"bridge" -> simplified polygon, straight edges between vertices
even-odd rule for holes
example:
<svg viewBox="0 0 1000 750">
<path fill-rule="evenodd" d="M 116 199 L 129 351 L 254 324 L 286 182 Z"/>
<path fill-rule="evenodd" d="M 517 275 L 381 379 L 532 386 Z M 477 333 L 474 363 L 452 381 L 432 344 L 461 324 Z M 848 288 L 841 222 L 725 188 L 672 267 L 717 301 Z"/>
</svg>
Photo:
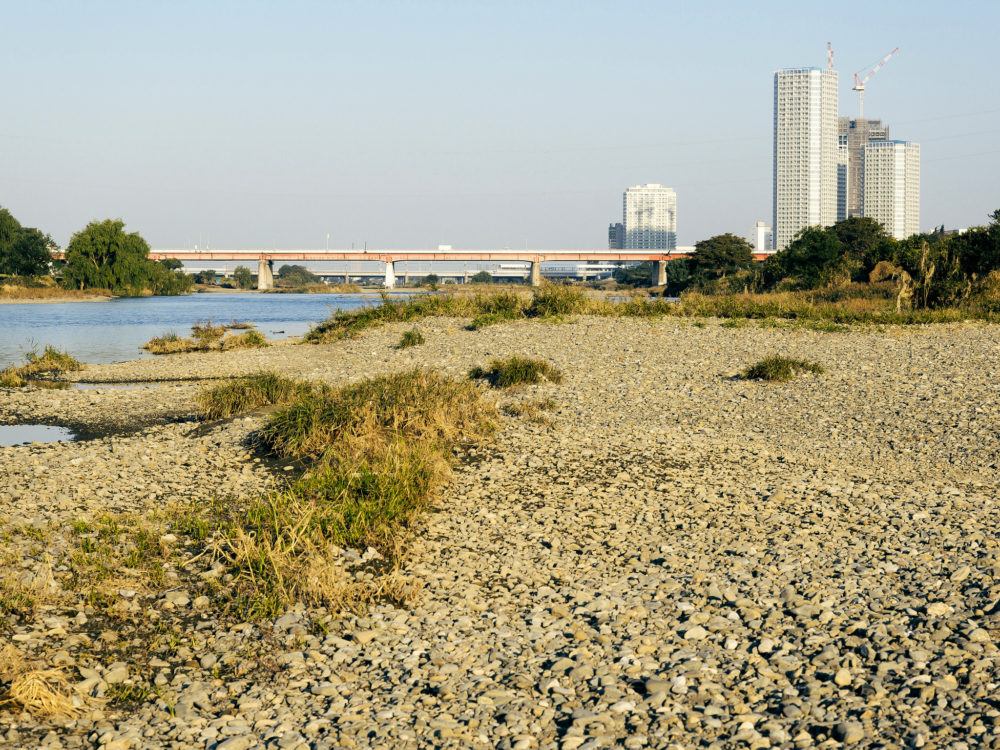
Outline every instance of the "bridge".
<svg viewBox="0 0 1000 750">
<path fill-rule="evenodd" d="M 542 262 L 574 261 L 579 262 L 654 262 L 651 281 L 658 286 L 666 284 L 666 262 L 688 256 L 691 250 L 622 250 L 494 249 L 474 250 L 440 249 L 434 250 L 406 249 L 326 250 L 287 250 L 243 249 L 229 250 L 161 249 L 151 250 L 148 257 L 152 260 L 176 259 L 182 262 L 241 261 L 258 261 L 258 289 L 273 289 L 273 265 L 275 261 L 375 261 L 384 263 L 384 288 L 394 288 L 396 284 L 395 263 L 399 261 L 439 261 L 518 262 L 530 264 L 529 280 L 532 286 L 540 286 L 542 278 L 541 267 Z M 760 261 L 769 254 L 754 255 Z"/>
</svg>

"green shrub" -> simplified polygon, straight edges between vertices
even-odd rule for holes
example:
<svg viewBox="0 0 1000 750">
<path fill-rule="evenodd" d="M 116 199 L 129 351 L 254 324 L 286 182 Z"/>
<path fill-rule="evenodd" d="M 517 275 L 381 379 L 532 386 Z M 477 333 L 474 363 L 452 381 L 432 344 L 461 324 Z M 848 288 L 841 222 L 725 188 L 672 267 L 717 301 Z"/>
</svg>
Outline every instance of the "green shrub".
<svg viewBox="0 0 1000 750">
<path fill-rule="evenodd" d="M 415 328 L 404 332 L 398 344 L 398 348 L 403 349 L 419 345 L 425 343 L 425 339 L 421 332 Z"/>
<path fill-rule="evenodd" d="M 469 371 L 470 379 L 486 379 L 492 387 L 505 388 L 523 384 L 533 384 L 545 381 L 559 384 L 562 380 L 562 374 L 557 368 L 545 361 L 514 356 L 504 359 L 493 359 L 487 368 L 476 367 Z"/>
<path fill-rule="evenodd" d="M 741 376 L 745 379 L 753 379 L 774 382 L 784 382 L 801 373 L 806 372 L 814 374 L 822 374 L 826 371 L 820 364 L 803 360 L 774 355 L 761 360 L 743 371 Z"/>
</svg>

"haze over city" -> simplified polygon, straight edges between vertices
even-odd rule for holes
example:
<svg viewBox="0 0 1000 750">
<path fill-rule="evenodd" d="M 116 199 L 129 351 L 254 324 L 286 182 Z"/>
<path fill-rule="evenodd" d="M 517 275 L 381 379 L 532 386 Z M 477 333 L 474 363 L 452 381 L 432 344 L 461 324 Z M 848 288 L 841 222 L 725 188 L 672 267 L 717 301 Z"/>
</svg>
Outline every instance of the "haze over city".
<svg viewBox="0 0 1000 750">
<path fill-rule="evenodd" d="M 891 123 L 895 135 L 921 143 L 921 229 L 984 224 L 997 203 L 1000 119 L 991 43 L 1000 18 L 997 7 L 979 3 L 854 3 L 811 9 L 795 3 L 688 5 L 644 2 L 281 4 L 199 4 L 55 3 L 3 5 L 9 35 L 0 49 L 9 104 L 0 131 L 0 202 L 28 225 L 42 227 L 62 246 L 91 219 L 121 217 L 155 247 L 432 247 L 605 247 L 607 223 L 620 217 L 623 188 L 653 181 L 677 190 L 679 245 L 729 231 L 743 236 L 756 220 L 771 218 L 773 71 L 787 66 L 826 64 L 826 41 L 834 45 L 841 115 L 858 116 L 851 78 L 899 45 L 900 51 L 867 87 L 865 114 Z"/>
</svg>

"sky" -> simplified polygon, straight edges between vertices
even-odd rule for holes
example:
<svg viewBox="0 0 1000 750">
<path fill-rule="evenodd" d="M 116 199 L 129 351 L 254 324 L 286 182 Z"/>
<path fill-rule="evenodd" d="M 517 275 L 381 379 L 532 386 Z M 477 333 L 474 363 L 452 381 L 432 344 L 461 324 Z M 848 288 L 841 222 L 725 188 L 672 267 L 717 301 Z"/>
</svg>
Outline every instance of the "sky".
<svg viewBox="0 0 1000 750">
<path fill-rule="evenodd" d="M 725 231 L 746 236 L 756 220 L 771 221 L 773 71 L 786 67 L 826 65 L 826 41 L 834 44 L 841 114 L 858 115 L 852 74 L 869 68 L 894 47 L 901 49 L 866 86 L 865 114 L 889 122 L 892 138 L 918 141 L 922 151 L 921 228 L 982 225 L 1000 204 L 1000 80 L 994 47 L 1000 4 L 984 2 L 690 2 L 505 0 L 321 2 L 146 2 L 31 2 L 0 0 L 4 105 L 0 126 L 0 202 L 23 224 L 47 231 L 62 246 L 92 219 L 121 218 L 155 248 L 418 248 L 449 244 L 457 248 L 606 248 L 608 223 L 621 220 L 623 190 L 630 185 L 661 182 L 678 192 L 678 244 L 687 245 Z"/>
</svg>

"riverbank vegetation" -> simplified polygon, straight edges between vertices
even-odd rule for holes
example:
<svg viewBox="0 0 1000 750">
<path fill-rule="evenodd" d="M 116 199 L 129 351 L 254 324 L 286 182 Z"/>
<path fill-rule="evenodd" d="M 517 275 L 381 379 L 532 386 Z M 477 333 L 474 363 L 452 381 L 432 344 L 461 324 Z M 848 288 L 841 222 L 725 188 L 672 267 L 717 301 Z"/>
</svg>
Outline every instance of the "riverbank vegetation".
<svg viewBox="0 0 1000 750">
<path fill-rule="evenodd" d="M 0 388 L 13 388 L 34 385 L 45 388 L 53 383 L 52 376 L 58 374 L 80 370 L 82 366 L 80 362 L 70 355 L 47 344 L 40 354 L 36 349 L 25 354 L 25 364 L 18 366 L 10 366 L 0 371 Z"/>
<path fill-rule="evenodd" d="M 901 314 L 909 311 L 955 309 L 964 317 L 982 317 L 1000 312 L 1000 210 L 993 212 L 989 225 L 958 232 L 945 231 L 943 226 L 933 232 L 914 235 L 904 240 L 894 240 L 871 218 L 851 218 L 826 228 L 807 227 L 784 249 L 762 262 L 754 261 L 749 243 L 728 233 L 698 242 L 692 255 L 667 263 L 666 295 L 694 293 L 712 297 L 811 291 L 827 298 L 870 300 L 879 303 L 869 308 L 890 308 Z M 638 287 L 650 287 L 653 266 L 648 263 L 616 273 L 618 283 Z"/>
<path fill-rule="evenodd" d="M 197 400 L 203 416 L 208 419 L 219 419 L 247 412 L 263 406 L 288 403 L 307 386 L 291 379 L 271 372 L 262 372 L 251 376 L 236 379 L 201 392 Z"/>
<path fill-rule="evenodd" d="M 189 352 L 230 350 L 268 347 L 269 343 L 263 335 L 256 330 L 248 329 L 247 323 L 223 324 L 215 324 L 209 320 L 192 325 L 192 336 L 185 338 L 172 331 L 151 339 L 141 347 L 155 355 L 171 354 Z M 226 334 L 229 328 L 244 330 L 241 334 Z"/>
</svg>

